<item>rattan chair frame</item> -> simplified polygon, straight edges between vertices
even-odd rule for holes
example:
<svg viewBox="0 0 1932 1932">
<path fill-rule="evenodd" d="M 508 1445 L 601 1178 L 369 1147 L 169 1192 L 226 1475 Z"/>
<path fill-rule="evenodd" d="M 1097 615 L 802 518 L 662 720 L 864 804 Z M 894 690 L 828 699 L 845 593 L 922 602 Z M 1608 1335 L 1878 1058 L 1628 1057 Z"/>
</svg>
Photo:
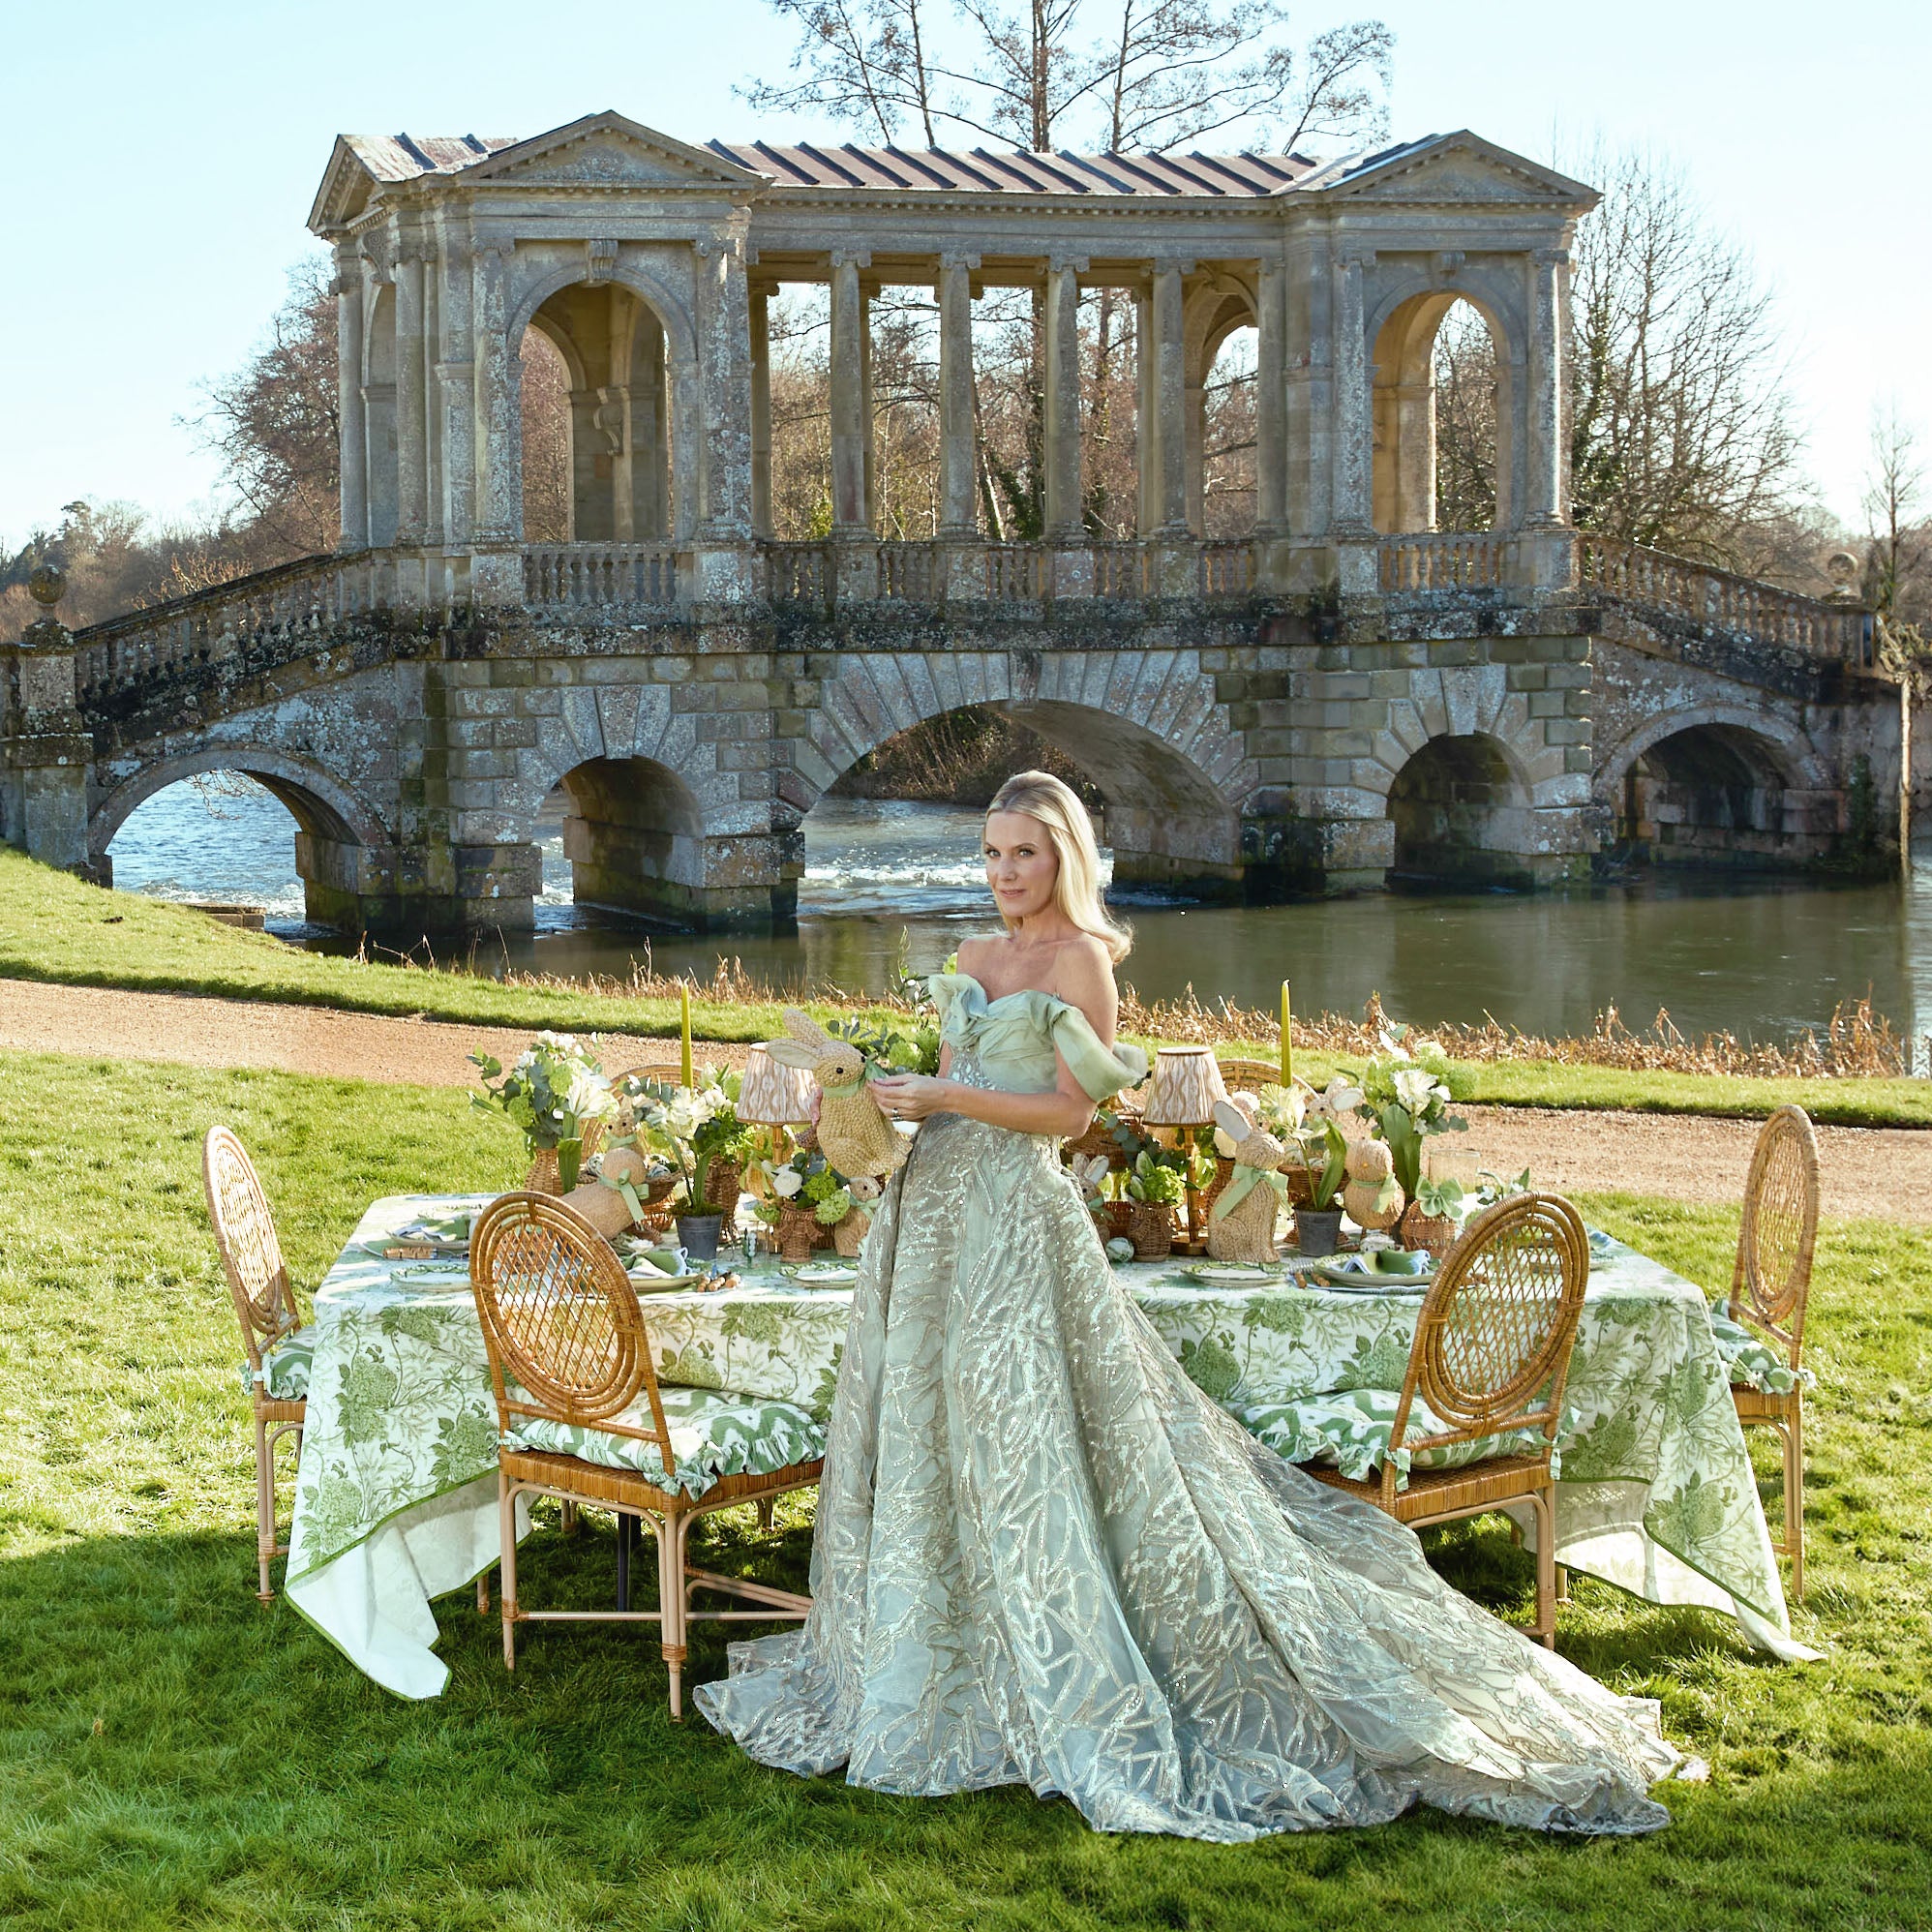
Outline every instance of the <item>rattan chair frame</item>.
<svg viewBox="0 0 1932 1932">
<path fill-rule="evenodd" d="M 1412 1472 L 1404 1489 L 1392 1454 L 1374 1481 L 1359 1481 L 1312 1465 L 1306 1473 L 1374 1503 L 1398 1520 L 1419 1527 L 1527 1503 L 1537 1522 L 1536 1618 L 1529 1632 L 1554 1648 L 1557 1591 L 1553 1456 L 1572 1349 L 1588 1277 L 1588 1237 L 1577 1210 L 1561 1196 L 1522 1193 L 1490 1207 L 1464 1232 L 1425 1297 L 1389 1440 L 1416 1452 L 1520 1431 L 1540 1431 L 1543 1446 L 1533 1455 L 1495 1456 L 1459 1467 Z M 1410 1412 L 1418 1396 L 1448 1427 L 1435 1434 L 1406 1440 Z"/>
<path fill-rule="evenodd" d="M 297 1468 L 306 1418 L 306 1401 L 270 1399 L 262 1378 L 264 1350 L 302 1325 L 264 1190 L 242 1142 L 227 1127 L 217 1124 L 204 1138 L 201 1172 L 212 1227 L 241 1330 L 251 1374 L 251 1404 L 257 1472 L 257 1598 L 264 1604 L 274 1601 L 270 1565 L 289 1551 L 278 1538 L 275 1503 L 276 1462 L 282 1441 L 292 1438 Z"/>
<path fill-rule="evenodd" d="M 1815 1132 L 1803 1109 L 1787 1103 L 1774 1110 L 1758 1135 L 1746 1179 L 1739 1236 L 1728 1307 L 1731 1318 L 1756 1330 L 1786 1352 L 1793 1371 L 1799 1370 L 1820 1205 L 1820 1167 Z M 1803 1597 L 1803 1540 L 1804 1409 L 1801 1385 L 1782 1394 L 1733 1386 L 1733 1397 L 1740 1425 L 1769 1427 L 1779 1435 L 1783 1461 L 1784 1536 L 1771 1547 L 1790 1560 L 1793 1598 Z"/>
<path fill-rule="evenodd" d="M 499 1196 L 477 1220 L 471 1234 L 470 1268 L 502 1433 L 521 1417 L 587 1425 L 659 1446 L 664 1480 L 561 1454 L 499 1447 L 500 1609 L 505 1668 L 515 1669 L 515 1626 L 522 1621 L 657 1622 L 673 1720 L 681 1722 L 683 1671 L 692 1620 L 768 1621 L 808 1615 L 810 1597 L 690 1567 L 685 1549 L 692 1523 L 716 1510 L 753 1501 L 766 1518 L 772 1497 L 818 1482 L 822 1458 L 763 1474 L 727 1477 L 695 1497 L 670 1487 L 675 1465 L 642 1307 L 614 1253 L 589 1223 L 558 1198 L 529 1192 Z M 659 1608 L 649 1611 L 531 1611 L 519 1603 L 515 1503 L 524 1494 L 555 1495 L 569 1508 L 586 1504 L 649 1522 L 658 1554 Z M 690 1594 L 698 1589 L 721 1592 L 758 1606 L 743 1611 L 693 1609 Z M 652 1422 L 649 1431 L 614 1420 L 643 1395 Z"/>
</svg>

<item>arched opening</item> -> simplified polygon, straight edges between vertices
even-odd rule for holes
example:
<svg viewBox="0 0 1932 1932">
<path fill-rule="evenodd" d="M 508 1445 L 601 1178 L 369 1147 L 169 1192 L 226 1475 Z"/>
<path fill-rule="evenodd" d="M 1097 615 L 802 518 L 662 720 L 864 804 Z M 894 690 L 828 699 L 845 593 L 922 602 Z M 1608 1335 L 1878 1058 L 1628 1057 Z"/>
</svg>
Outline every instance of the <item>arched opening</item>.
<svg viewBox="0 0 1932 1932">
<path fill-rule="evenodd" d="M 1256 330 L 1244 306 L 1239 320 L 1223 324 L 1218 336 L 1210 340 L 1198 408 L 1190 409 L 1191 434 L 1190 469 L 1191 525 L 1207 541 L 1243 539 L 1253 535 L 1256 511 Z"/>
<path fill-rule="evenodd" d="M 1411 756 L 1395 778 L 1388 795 L 1388 815 L 1394 826 L 1394 859 L 1388 878 L 1392 886 L 1467 885 L 1526 887 L 1533 884 L 1526 800 L 1499 742 L 1485 733 L 1434 738 Z"/>
<path fill-rule="evenodd" d="M 565 772 L 538 816 L 534 834 L 542 844 L 548 826 L 560 829 L 562 858 L 569 862 L 571 897 L 575 903 L 681 924 L 703 920 L 707 881 L 700 808 L 694 795 L 679 774 L 651 759 L 636 758 L 588 760 Z M 545 899 L 562 896 L 554 861 L 545 867 Z"/>
<path fill-rule="evenodd" d="M 1391 312 L 1376 335 L 1374 357 L 1374 442 L 1373 511 L 1375 528 L 1385 534 L 1449 529 L 1505 528 L 1511 524 L 1512 419 L 1509 357 L 1505 339 L 1495 317 L 1470 299 L 1447 290 L 1413 295 Z"/>
<path fill-rule="evenodd" d="M 664 328 L 650 306 L 622 285 L 576 283 L 551 293 L 535 310 L 522 344 L 526 531 L 529 541 L 648 543 L 671 540 L 676 525 L 673 468 L 673 392 Z"/>
<path fill-rule="evenodd" d="M 1663 738 L 1633 759 L 1624 775 L 1618 804 L 1618 836 L 1656 864 L 1736 865 L 1805 856 L 1797 853 L 1789 824 L 1786 776 L 1771 741 L 1740 726 L 1713 723 L 1690 727 Z"/>
<path fill-rule="evenodd" d="M 368 542 L 375 548 L 394 543 L 399 518 L 399 471 L 396 397 L 396 315 L 394 287 L 386 283 L 377 286 L 366 334 L 363 390 L 368 525 Z"/>
<path fill-rule="evenodd" d="M 214 770 L 160 786 L 124 815 L 106 847 L 106 875 L 116 888 L 165 899 L 199 904 L 259 907 L 270 921 L 301 921 L 306 914 L 303 882 L 297 865 L 296 835 L 320 816 L 335 819 L 313 800 L 296 798 L 287 786 L 266 783 L 240 770 Z"/>
</svg>

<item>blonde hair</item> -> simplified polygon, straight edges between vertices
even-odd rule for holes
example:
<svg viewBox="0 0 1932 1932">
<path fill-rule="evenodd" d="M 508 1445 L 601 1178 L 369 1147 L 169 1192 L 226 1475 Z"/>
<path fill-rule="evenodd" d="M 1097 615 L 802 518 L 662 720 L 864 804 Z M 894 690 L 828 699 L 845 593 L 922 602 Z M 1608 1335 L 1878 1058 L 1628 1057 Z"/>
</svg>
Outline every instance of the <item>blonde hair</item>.
<svg viewBox="0 0 1932 1932">
<path fill-rule="evenodd" d="M 1131 930 L 1116 922 L 1107 912 L 1100 891 L 1098 844 L 1089 813 L 1075 793 L 1059 778 L 1040 770 L 1014 773 L 1004 783 L 987 808 L 987 818 L 996 813 L 1019 813 L 1037 819 L 1044 828 L 1059 863 L 1053 895 L 1058 909 L 1076 929 L 1097 938 L 1116 964 L 1128 954 L 1132 944 Z"/>
</svg>

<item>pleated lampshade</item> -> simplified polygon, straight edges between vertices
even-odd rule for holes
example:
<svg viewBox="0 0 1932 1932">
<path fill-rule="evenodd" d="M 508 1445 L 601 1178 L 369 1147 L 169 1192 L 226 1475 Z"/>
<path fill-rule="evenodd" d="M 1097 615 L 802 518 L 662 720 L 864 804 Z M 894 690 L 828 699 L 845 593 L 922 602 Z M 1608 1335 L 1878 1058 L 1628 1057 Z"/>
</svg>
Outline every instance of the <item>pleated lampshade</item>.
<svg viewBox="0 0 1932 1932">
<path fill-rule="evenodd" d="M 790 1125 L 809 1120 L 809 1100 L 814 1083 L 809 1072 L 784 1067 L 760 1045 L 751 1047 L 742 1074 L 740 1095 L 735 1110 L 740 1121 L 747 1125 Z"/>
<path fill-rule="evenodd" d="M 1214 1102 L 1226 1097 L 1220 1065 L 1210 1046 L 1161 1047 L 1141 1116 L 1147 1126 L 1193 1127 L 1212 1122 Z"/>
</svg>

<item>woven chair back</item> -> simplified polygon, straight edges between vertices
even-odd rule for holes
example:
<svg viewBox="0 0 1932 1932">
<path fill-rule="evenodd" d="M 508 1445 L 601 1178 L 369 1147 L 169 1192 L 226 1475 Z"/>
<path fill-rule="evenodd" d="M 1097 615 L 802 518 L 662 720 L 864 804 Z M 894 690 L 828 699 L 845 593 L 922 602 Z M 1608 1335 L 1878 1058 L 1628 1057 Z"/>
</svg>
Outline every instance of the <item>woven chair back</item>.
<svg viewBox="0 0 1932 1932">
<path fill-rule="evenodd" d="M 215 1236 L 244 1337 L 252 1369 L 260 1369 L 262 1348 L 300 1325 L 300 1318 L 266 1198 L 245 1148 L 230 1129 L 216 1125 L 205 1137 L 202 1162 L 205 1192 Z"/>
<path fill-rule="evenodd" d="M 1573 1205 L 1556 1195 L 1521 1194 L 1497 1203 L 1478 1217 L 1452 1250 L 1423 1305 L 1398 1423 L 1405 1427 L 1408 1396 L 1418 1396 L 1446 1427 L 1432 1442 L 1469 1439 L 1522 1428 L 1541 1428 L 1553 1441 L 1588 1272 L 1587 1234 Z"/>
<path fill-rule="evenodd" d="M 1770 1116 L 1758 1137 L 1747 1176 L 1731 1303 L 1732 1314 L 1747 1316 L 1791 1349 L 1794 1367 L 1798 1361 L 1819 1215 L 1820 1175 L 1816 1137 L 1808 1116 L 1796 1105 L 1781 1105 Z"/>
<path fill-rule="evenodd" d="M 675 1062 L 649 1062 L 626 1070 L 615 1077 L 612 1084 L 619 1088 L 625 1080 L 635 1079 L 675 1086 L 681 1084 L 682 1076 L 681 1064 Z"/>
<path fill-rule="evenodd" d="M 613 1249 L 582 1216 L 557 1196 L 514 1192 L 498 1198 L 479 1217 L 471 1233 L 469 1268 L 503 1428 L 517 1415 L 598 1428 L 660 1444 L 667 1476 L 673 1462 L 644 1319 L 634 1291 Z M 651 1418 L 649 1430 L 615 1420 L 644 1392 Z"/>
<path fill-rule="evenodd" d="M 1223 1059 L 1220 1064 L 1223 1085 L 1230 1093 L 1238 1091 L 1257 1092 L 1264 1086 L 1282 1084 L 1279 1067 L 1263 1061 L 1248 1059 Z"/>
</svg>

